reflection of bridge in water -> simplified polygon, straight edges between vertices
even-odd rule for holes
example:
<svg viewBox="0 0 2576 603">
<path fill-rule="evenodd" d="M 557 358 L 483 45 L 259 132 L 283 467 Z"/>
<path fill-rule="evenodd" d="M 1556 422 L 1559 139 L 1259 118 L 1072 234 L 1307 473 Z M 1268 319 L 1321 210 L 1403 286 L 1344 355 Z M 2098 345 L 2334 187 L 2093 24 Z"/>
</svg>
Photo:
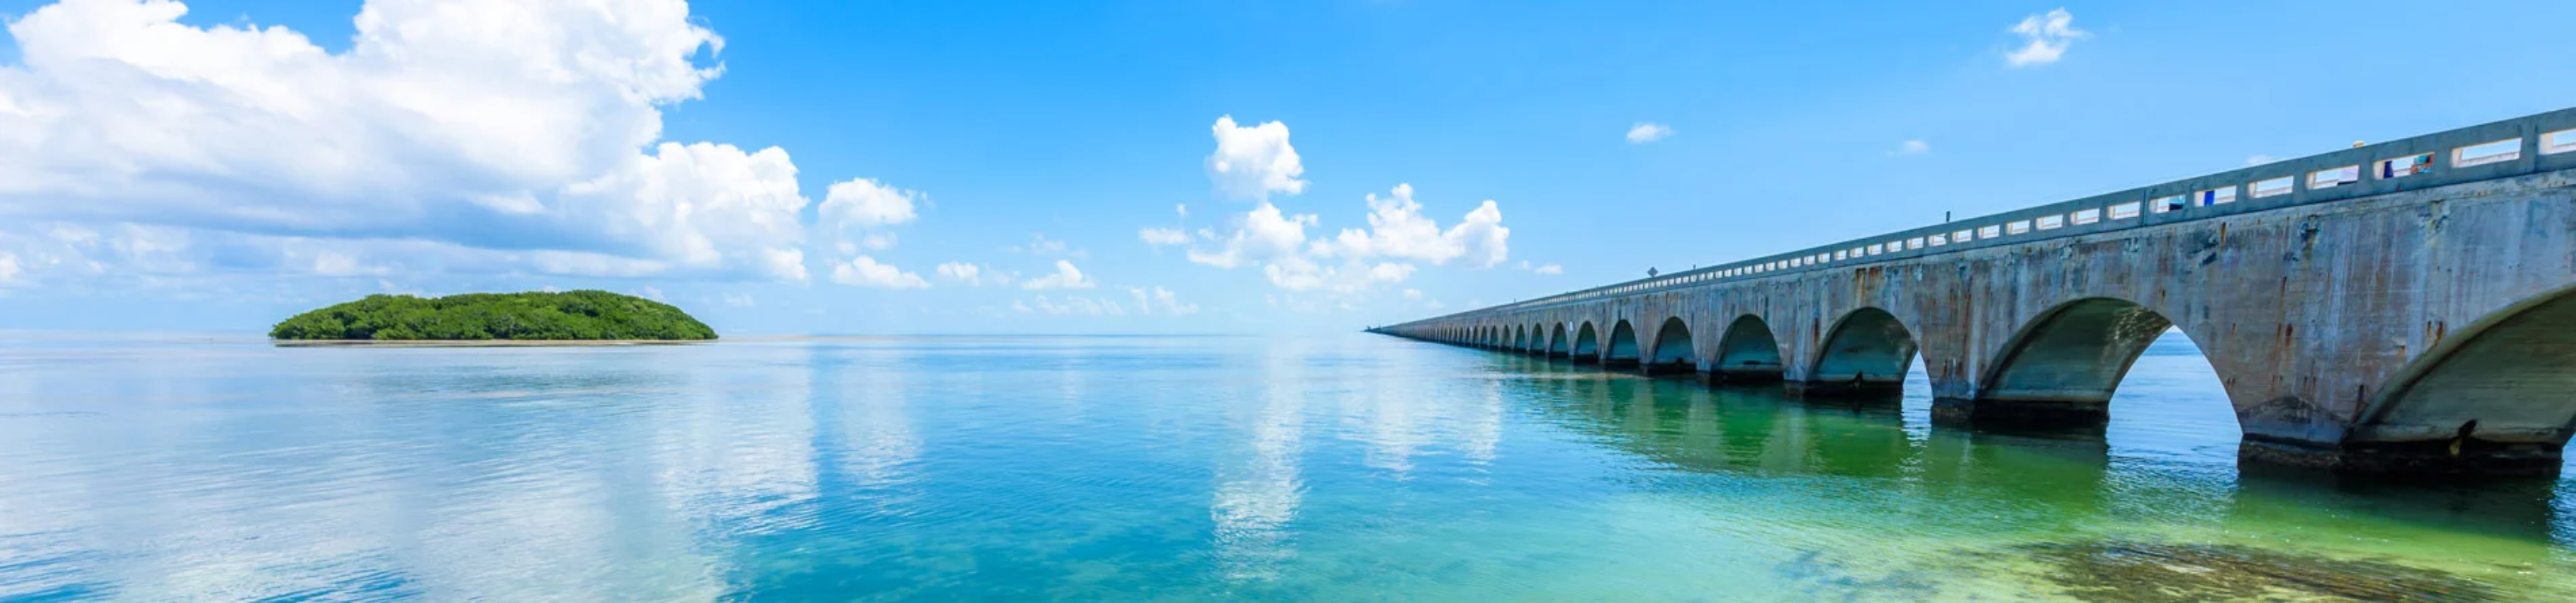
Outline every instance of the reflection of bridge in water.
<svg viewBox="0 0 2576 603">
<path fill-rule="evenodd" d="M 2244 459 L 2355 472 L 2554 474 L 2576 423 L 2576 108 L 1750 260 L 1374 329 L 1384 334 L 1538 354 L 1655 373 L 1695 372 L 1720 381 L 1778 380 L 1809 396 L 1882 396 L 1898 387 L 1919 352 L 1944 422 L 2017 427 L 2101 424 L 2113 391 L 2142 350 L 2170 327 L 2196 342 L 2222 379 L 2244 435 Z"/>
<path fill-rule="evenodd" d="M 2263 534 L 2288 530 L 2381 531 L 2390 523 L 2419 526 L 2440 534 L 2474 533 L 2528 544 L 2507 557 L 2548 556 L 2555 514 L 2550 481 L 2522 480 L 2464 488 L 2422 488 L 2412 484 L 2263 467 L 2235 471 L 2185 460 L 2148 460 L 2207 443 L 2201 440 L 2161 441 L 2118 453 L 2104 439 L 2060 434 L 2014 434 L 1980 430 L 1909 429 L 1903 408 L 1888 401 L 1818 403 L 1764 388 L 1698 386 L 1676 381 L 1629 378 L 1555 378 L 1579 369 L 1559 363 L 1506 360 L 1495 368 L 1523 379 L 1507 379 L 1508 388 L 1523 390 L 1544 421 L 1601 445 L 1681 473 L 1721 476 L 1720 498 L 1768 521 L 1785 520 L 1763 505 L 1805 507 L 1864 506 L 1863 514 L 1906 514 L 1907 529 L 1956 532 L 1959 537 L 1990 536 L 1997 530 L 2027 531 L 2030 538 L 2060 538 L 2113 524 L 2153 533 L 2173 526 L 2130 525 L 2145 522 L 2221 527 L 2230 533 Z M 1710 486 L 1695 484 L 1678 490 L 1705 497 Z"/>
</svg>

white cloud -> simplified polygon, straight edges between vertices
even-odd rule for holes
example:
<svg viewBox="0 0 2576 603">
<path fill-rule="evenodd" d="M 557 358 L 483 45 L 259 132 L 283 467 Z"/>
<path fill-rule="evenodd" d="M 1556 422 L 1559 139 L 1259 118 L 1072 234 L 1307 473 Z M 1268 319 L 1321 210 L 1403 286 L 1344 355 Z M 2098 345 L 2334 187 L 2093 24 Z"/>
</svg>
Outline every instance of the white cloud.
<svg viewBox="0 0 2576 603">
<path fill-rule="evenodd" d="M 728 293 L 722 295 L 723 302 L 728 306 L 745 308 L 756 307 L 757 303 L 754 297 L 748 294 L 738 294 Z"/>
<path fill-rule="evenodd" d="M 2073 41 L 2089 37 L 2091 33 L 2071 27 L 2072 15 L 2067 10 L 2060 8 L 2041 14 L 2028 16 L 2008 30 L 2024 39 L 2022 46 L 2006 54 L 2005 59 L 2010 67 L 2021 67 L 2050 64 L 2060 60 Z"/>
<path fill-rule="evenodd" d="M 1179 301 L 1174 293 L 1162 287 L 1157 286 L 1150 289 L 1130 286 L 1129 290 L 1134 299 L 1139 314 L 1151 315 L 1159 313 L 1166 315 L 1184 315 L 1198 313 L 1199 307 L 1195 304 L 1186 304 Z"/>
<path fill-rule="evenodd" d="M 1096 283 L 1086 278 L 1084 274 L 1068 260 L 1056 260 L 1054 273 L 1025 280 L 1022 284 L 1023 288 L 1035 290 L 1052 289 L 1087 289 L 1095 287 Z"/>
<path fill-rule="evenodd" d="M 1317 255 L 1359 258 L 1387 257 L 1423 261 L 1438 265 L 1463 256 L 1483 267 L 1498 266 L 1508 258 L 1508 228 L 1499 225 L 1502 218 L 1496 202 L 1488 200 L 1466 215 L 1461 222 L 1444 231 L 1432 220 L 1421 215 L 1421 205 L 1413 199 L 1413 188 L 1408 184 L 1398 184 L 1386 199 L 1373 194 L 1366 198 L 1372 211 L 1368 218 L 1370 230 L 1344 229 L 1330 241 L 1318 241 L 1314 246 Z"/>
<path fill-rule="evenodd" d="M 1901 142 L 1896 150 L 1892 151 L 1890 155 L 1901 156 L 1911 156 L 1924 154 L 1930 152 L 1928 142 L 1921 140 L 1906 140 Z"/>
<path fill-rule="evenodd" d="M 1041 312 L 1053 315 L 1102 315 L 1123 316 L 1127 312 L 1114 300 L 1084 296 L 1067 296 L 1060 302 L 1051 299 L 1045 295 L 1037 295 L 1026 302 L 1014 301 L 1014 310 L 1025 313 L 1036 313 Z"/>
<path fill-rule="evenodd" d="M 1563 274 L 1563 268 L 1557 264 L 1551 263 L 1549 264 L 1541 265 L 1533 269 L 1533 273 L 1541 275 L 1559 275 Z"/>
<path fill-rule="evenodd" d="M 357 15 L 350 51 L 333 55 L 286 27 L 190 26 L 178 22 L 188 7 L 161 0 L 71 0 L 39 8 L 7 25 L 23 65 L 0 71 L 0 210 L 19 220 L 55 220 L 95 225 L 134 223 L 278 239 L 276 246 L 311 245 L 313 240 L 445 245 L 493 272 L 569 270 L 624 275 L 682 272 L 799 280 L 805 278 L 795 165 L 779 148 L 748 151 L 724 144 L 660 142 L 661 106 L 698 98 L 703 84 L 723 71 L 710 61 L 723 39 L 693 22 L 684 3 L 674 0 L 372 0 Z"/>
<path fill-rule="evenodd" d="M 1250 200 L 1266 200 L 1271 193 L 1300 194 L 1307 183 L 1299 179 L 1303 171 L 1300 159 L 1289 140 L 1289 129 L 1282 122 L 1272 121 L 1249 127 L 1241 127 L 1229 115 L 1218 118 L 1212 129 L 1218 148 L 1204 161 L 1208 176 L 1218 192 L 1231 198 Z"/>
<path fill-rule="evenodd" d="M 1140 239 L 1149 245 L 1156 247 L 1187 244 L 1190 239 L 1189 235 L 1178 229 L 1172 228 L 1159 228 L 1149 227 L 1140 229 L 1139 234 Z"/>
<path fill-rule="evenodd" d="M 662 291 L 655 287 L 650 286 L 640 287 L 636 294 L 651 300 L 667 302 L 666 296 Z"/>
<path fill-rule="evenodd" d="M 872 179 L 861 178 L 832 184 L 828 187 L 826 199 L 817 209 L 826 223 L 841 227 L 869 228 L 903 224 L 916 220 L 915 200 L 919 193 L 907 190 L 900 190 Z"/>
<path fill-rule="evenodd" d="M 834 266 L 833 281 L 846 285 L 895 289 L 924 288 L 929 286 L 928 282 L 914 273 L 904 272 L 893 266 L 879 263 L 869 256 L 859 256 L 850 261 Z"/>
<path fill-rule="evenodd" d="M 1414 273 L 1417 261 L 1439 265 L 1462 258 L 1482 267 L 1500 266 L 1507 258 L 1509 229 L 1502 226 L 1498 205 L 1489 199 L 1446 231 L 1424 216 L 1410 186 L 1399 184 L 1389 197 L 1368 196 L 1370 229 L 1343 229 L 1333 238 L 1308 241 L 1304 228 L 1318 224 L 1316 215 L 1288 215 L 1266 201 L 1239 218 L 1230 233 L 1220 237 L 1208 232 L 1203 238 L 1219 240 L 1215 248 L 1193 247 L 1185 254 L 1191 262 L 1222 268 L 1257 266 L 1274 286 L 1293 291 L 1320 289 L 1343 293 L 1363 291 L 1378 283 L 1402 282 Z"/>
<path fill-rule="evenodd" d="M 1224 237 L 1220 248 L 1214 252 L 1194 248 L 1188 251 L 1187 258 L 1193 262 L 1228 269 L 1273 258 L 1294 257 L 1307 240 L 1303 228 L 1316 224 L 1319 219 L 1313 215 L 1286 215 L 1269 202 L 1262 202 L 1241 218 L 1241 223 L 1231 234 Z"/>
<path fill-rule="evenodd" d="M 6 284 L 15 283 L 17 275 L 22 272 L 18 259 L 15 255 L 7 252 L 0 252 L 0 284 Z"/>
<path fill-rule="evenodd" d="M 1403 290 L 1401 294 L 1404 300 L 1418 300 L 1423 297 L 1423 293 L 1417 289 L 1412 289 L 1408 288 Z"/>
<path fill-rule="evenodd" d="M 892 233 L 868 233 L 857 243 L 856 247 L 872 250 L 884 250 L 894 247 L 898 242 L 897 236 Z"/>
<path fill-rule="evenodd" d="M 1676 133 L 1673 129 L 1663 124 L 1647 122 L 1638 122 L 1624 135 L 1628 143 L 1635 144 L 1642 144 L 1654 142 L 1671 136 Z"/>
<path fill-rule="evenodd" d="M 958 262 L 940 263 L 935 270 L 938 275 L 947 279 L 972 284 L 979 283 L 982 270 L 978 265 Z"/>
</svg>

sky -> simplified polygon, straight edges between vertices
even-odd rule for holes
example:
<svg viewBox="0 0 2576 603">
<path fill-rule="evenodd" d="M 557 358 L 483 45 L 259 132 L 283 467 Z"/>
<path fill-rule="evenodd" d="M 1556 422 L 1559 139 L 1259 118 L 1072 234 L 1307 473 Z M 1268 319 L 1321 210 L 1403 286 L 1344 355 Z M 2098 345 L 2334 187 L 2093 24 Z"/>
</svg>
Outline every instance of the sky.
<svg viewBox="0 0 2576 603">
<path fill-rule="evenodd" d="M 1353 330 L 1935 223 L 2349 147 L 2576 105 L 2566 41 L 2576 2 L 1851 3 L 1829 12 L 1785 3 L 1506 3 L 1422 1 L 973 3 L 614 0 L 0 1 L 0 329 L 262 331 L 286 315 L 370 294 L 601 289 L 664 299 L 731 335 L 1003 333 L 1267 333 Z"/>
</svg>

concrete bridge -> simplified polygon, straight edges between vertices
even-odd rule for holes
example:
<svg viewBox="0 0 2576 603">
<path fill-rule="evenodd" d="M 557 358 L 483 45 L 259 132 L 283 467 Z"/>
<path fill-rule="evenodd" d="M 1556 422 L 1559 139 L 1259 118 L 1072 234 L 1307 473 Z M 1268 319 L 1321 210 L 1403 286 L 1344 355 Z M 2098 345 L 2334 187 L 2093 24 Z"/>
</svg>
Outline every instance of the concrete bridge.
<svg viewBox="0 0 2576 603">
<path fill-rule="evenodd" d="M 1556 357 L 1655 374 L 1695 374 L 1719 383 L 1779 383 L 1807 396 L 1891 396 L 1919 353 L 1935 399 L 1935 416 L 1945 424 L 2022 429 L 2101 426 L 2114 390 L 2145 346 L 2172 328 L 2199 346 L 2223 382 L 2244 434 L 2243 460 L 2359 472 L 2507 475 L 2554 474 L 2576 424 L 2576 108 L 2508 120 L 1374 329 L 1383 334 Z"/>
</svg>

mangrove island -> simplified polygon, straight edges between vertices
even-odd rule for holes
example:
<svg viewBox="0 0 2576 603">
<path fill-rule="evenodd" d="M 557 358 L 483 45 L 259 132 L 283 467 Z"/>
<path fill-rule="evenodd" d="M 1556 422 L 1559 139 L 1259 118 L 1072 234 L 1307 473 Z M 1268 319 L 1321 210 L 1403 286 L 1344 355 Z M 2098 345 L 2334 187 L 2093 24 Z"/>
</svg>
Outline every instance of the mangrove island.
<svg viewBox="0 0 2576 603">
<path fill-rule="evenodd" d="M 642 298 L 596 290 L 560 292 L 483 293 L 428 297 L 379 294 L 302 313 L 278 323 L 269 334 L 275 340 L 473 341 L 595 341 L 628 340 L 679 341 L 717 339 L 713 329 L 671 305 Z"/>
</svg>

